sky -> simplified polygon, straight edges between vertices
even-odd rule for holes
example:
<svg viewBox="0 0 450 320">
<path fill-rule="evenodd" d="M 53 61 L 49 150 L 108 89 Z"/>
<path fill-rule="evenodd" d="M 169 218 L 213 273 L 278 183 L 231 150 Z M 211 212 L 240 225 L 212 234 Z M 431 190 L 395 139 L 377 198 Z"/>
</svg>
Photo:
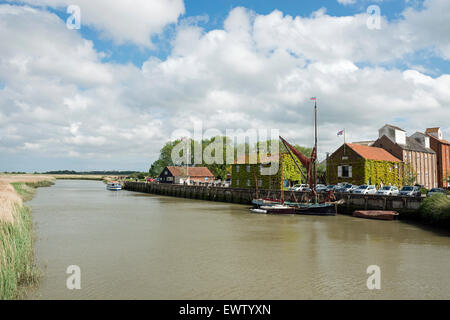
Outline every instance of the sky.
<svg viewBox="0 0 450 320">
<path fill-rule="evenodd" d="M 314 1 L 268 0 L 119 0 L 36 0 L 0 1 L 0 171 L 99 170 L 134 170 L 147 171 L 165 142 L 180 134 L 180 128 L 191 132 L 201 124 L 205 137 L 230 130 L 276 129 L 291 143 L 307 146 L 313 145 L 313 105 L 309 97 L 316 96 L 318 100 L 319 158 L 323 158 L 326 152 L 333 152 L 345 141 L 335 133 L 345 128 L 347 142 L 377 139 L 379 128 L 388 123 L 402 127 L 410 135 L 430 127 L 441 127 L 445 138 L 450 139 L 450 0 L 318 0 Z M 72 15 L 66 9 L 74 5 L 80 9 L 80 29 L 69 28 Z"/>
</svg>

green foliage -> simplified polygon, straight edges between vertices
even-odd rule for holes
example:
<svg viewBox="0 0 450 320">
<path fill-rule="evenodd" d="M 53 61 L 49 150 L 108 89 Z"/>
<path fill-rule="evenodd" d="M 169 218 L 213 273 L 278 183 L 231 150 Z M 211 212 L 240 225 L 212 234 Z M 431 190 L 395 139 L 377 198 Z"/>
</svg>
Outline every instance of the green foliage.
<svg viewBox="0 0 450 320">
<path fill-rule="evenodd" d="M 29 208 L 25 207 L 20 208 L 16 207 L 15 223 L 0 223 L 0 300 L 8 300 L 20 298 L 25 286 L 35 285 L 39 280 L 39 273 L 34 261 L 31 211 Z"/>
<path fill-rule="evenodd" d="M 194 163 L 195 157 L 195 147 L 201 145 L 203 153 L 206 153 L 212 157 L 215 157 L 217 151 L 221 152 L 221 155 L 216 155 L 221 159 L 221 163 L 208 163 L 203 156 L 201 166 L 205 166 L 217 177 L 225 179 L 228 173 L 231 173 L 231 166 L 226 162 L 227 150 L 231 151 L 234 156 L 234 159 L 237 159 L 241 152 L 247 155 L 254 153 L 264 153 L 269 154 L 276 150 L 272 147 L 274 143 L 278 143 L 279 151 L 281 153 L 285 149 L 281 142 L 277 140 L 255 143 L 257 145 L 251 146 L 247 143 L 236 145 L 229 138 L 221 136 L 217 136 L 210 139 L 206 139 L 199 141 L 190 140 L 191 146 L 190 159 L 190 163 Z M 152 163 L 148 173 L 152 177 L 158 177 L 162 171 L 166 166 L 183 165 L 186 163 L 174 164 L 171 157 L 174 147 L 179 144 L 182 140 L 174 140 L 176 141 L 167 142 L 161 150 L 160 153 L 159 159 Z M 295 145 L 294 147 L 308 157 L 311 155 L 312 149 Z M 216 150 L 213 146 L 213 142 L 222 142 L 222 150 Z M 183 149 L 180 153 L 180 157 L 184 156 Z"/>
<path fill-rule="evenodd" d="M 402 180 L 403 185 L 407 185 L 411 186 L 414 185 L 417 180 L 417 174 L 410 163 L 406 163 L 408 164 L 404 164 L 404 169 L 402 173 Z"/>
<path fill-rule="evenodd" d="M 232 187 L 237 188 L 255 188 L 255 182 L 258 183 L 260 179 L 262 181 L 262 185 L 257 187 L 261 189 L 274 189 L 278 190 L 282 188 L 283 184 L 283 180 L 289 180 L 298 183 L 306 183 L 290 155 L 281 153 L 280 158 L 279 166 L 276 174 L 270 176 L 261 174 L 261 166 L 267 167 L 271 164 L 240 164 L 232 165 Z M 301 169 L 306 173 L 304 168 Z M 239 173 L 237 169 L 239 166 Z M 240 184 L 237 184 L 238 180 Z"/>
<path fill-rule="evenodd" d="M 430 223 L 450 227 L 450 199 L 446 195 L 440 194 L 436 194 L 422 201 L 420 208 L 420 214 L 421 218 Z"/>
<path fill-rule="evenodd" d="M 365 160 L 365 182 L 366 184 L 369 180 L 372 185 L 391 185 L 400 187 L 404 184 L 402 174 L 401 176 L 402 169 L 402 165 L 401 163 L 385 161 L 369 160 Z"/>
<path fill-rule="evenodd" d="M 137 179 L 142 180 L 146 178 L 147 174 L 146 172 L 137 172 L 139 173 L 134 173 L 130 175 L 130 178 L 135 179 Z"/>
</svg>

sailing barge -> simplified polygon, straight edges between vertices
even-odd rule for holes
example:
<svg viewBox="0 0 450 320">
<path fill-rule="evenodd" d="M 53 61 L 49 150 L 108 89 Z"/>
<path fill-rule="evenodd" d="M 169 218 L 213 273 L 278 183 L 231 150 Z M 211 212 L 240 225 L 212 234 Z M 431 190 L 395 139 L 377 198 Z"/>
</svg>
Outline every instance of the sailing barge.
<svg viewBox="0 0 450 320">
<path fill-rule="evenodd" d="M 317 143 L 318 139 L 317 130 L 317 101 L 315 97 L 310 99 L 315 101 L 314 108 L 315 123 L 314 146 L 310 157 L 307 157 L 295 148 L 280 136 L 279 138 L 288 152 L 294 163 L 301 173 L 303 177 L 308 183 L 311 189 L 311 192 L 308 201 L 304 202 L 284 202 L 284 187 L 282 185 L 281 200 L 271 199 L 254 199 L 253 203 L 255 207 L 251 211 L 257 213 L 280 214 L 292 214 L 315 215 L 331 216 L 337 214 L 337 202 L 332 202 L 331 200 L 333 195 L 330 193 L 327 200 L 322 203 L 318 203 L 318 196 L 315 188 L 317 179 L 317 168 L 316 164 L 317 156 Z M 306 169 L 306 173 L 302 170 L 301 165 Z M 282 171 L 282 182 L 283 180 L 283 168 Z"/>
</svg>

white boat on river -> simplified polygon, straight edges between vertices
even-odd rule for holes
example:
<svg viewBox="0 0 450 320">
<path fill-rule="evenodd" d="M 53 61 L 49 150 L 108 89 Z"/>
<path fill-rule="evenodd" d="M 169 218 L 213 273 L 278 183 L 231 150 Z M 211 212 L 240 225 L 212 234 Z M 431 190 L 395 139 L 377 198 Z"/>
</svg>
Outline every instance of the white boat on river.
<svg viewBox="0 0 450 320">
<path fill-rule="evenodd" d="M 122 187 L 121 183 L 113 181 L 108 183 L 107 184 L 107 190 L 114 191 L 119 191 L 123 188 Z"/>
</svg>

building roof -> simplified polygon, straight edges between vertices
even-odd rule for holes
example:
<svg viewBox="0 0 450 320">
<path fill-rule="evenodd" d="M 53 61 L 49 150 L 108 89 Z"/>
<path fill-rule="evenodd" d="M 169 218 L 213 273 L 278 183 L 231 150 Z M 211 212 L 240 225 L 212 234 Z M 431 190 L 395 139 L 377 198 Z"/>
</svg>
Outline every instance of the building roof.
<svg viewBox="0 0 450 320">
<path fill-rule="evenodd" d="M 398 130 L 405 132 L 406 132 L 406 131 L 396 126 L 388 124 L 384 125 L 395 129 Z"/>
<path fill-rule="evenodd" d="M 401 144 L 397 144 L 405 150 L 412 151 L 427 153 L 431 153 L 433 154 L 435 153 L 432 149 L 424 147 L 424 146 L 411 137 L 406 137 L 406 143 L 405 145 Z"/>
<path fill-rule="evenodd" d="M 440 128 L 441 127 L 437 127 L 433 128 L 428 128 L 426 129 L 426 133 L 431 132 L 438 132 Z"/>
<path fill-rule="evenodd" d="M 368 160 L 388 161 L 393 162 L 401 162 L 401 160 L 397 158 L 385 150 L 381 148 L 362 145 L 357 144 L 353 144 L 347 143 L 348 148 L 349 147 L 358 154 L 362 157 Z"/>
<path fill-rule="evenodd" d="M 352 142 L 352 144 L 364 145 L 368 146 L 372 146 L 375 142 L 375 140 L 371 140 L 369 141 L 362 141 Z"/>
<path fill-rule="evenodd" d="M 433 135 L 432 135 L 428 133 L 426 135 L 431 138 L 438 141 L 439 142 L 443 144 L 445 144 L 450 145 L 450 142 L 444 139 L 439 139 Z"/>
<path fill-rule="evenodd" d="M 185 167 L 168 166 L 167 168 L 171 173 L 174 176 L 186 176 L 186 172 L 189 176 L 194 177 L 212 177 L 214 176 L 211 172 L 207 167 L 189 167 L 188 169 Z"/>
</svg>

